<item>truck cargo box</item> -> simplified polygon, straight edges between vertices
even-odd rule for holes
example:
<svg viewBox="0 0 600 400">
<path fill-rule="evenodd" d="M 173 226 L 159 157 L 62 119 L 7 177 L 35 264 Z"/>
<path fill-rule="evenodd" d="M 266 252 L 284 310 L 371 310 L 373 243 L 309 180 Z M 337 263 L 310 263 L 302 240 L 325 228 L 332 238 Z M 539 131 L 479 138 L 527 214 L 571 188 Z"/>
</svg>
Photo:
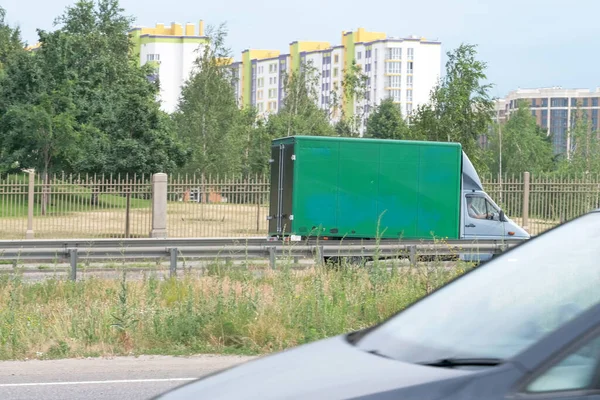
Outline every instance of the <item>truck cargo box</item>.
<svg viewBox="0 0 600 400">
<path fill-rule="evenodd" d="M 293 236 L 298 237 L 360 238 L 407 239 L 459 238 L 462 148 L 459 143 L 430 142 L 306 136 L 294 136 L 273 140 L 272 145 L 269 226 L 269 237 Z"/>
</svg>

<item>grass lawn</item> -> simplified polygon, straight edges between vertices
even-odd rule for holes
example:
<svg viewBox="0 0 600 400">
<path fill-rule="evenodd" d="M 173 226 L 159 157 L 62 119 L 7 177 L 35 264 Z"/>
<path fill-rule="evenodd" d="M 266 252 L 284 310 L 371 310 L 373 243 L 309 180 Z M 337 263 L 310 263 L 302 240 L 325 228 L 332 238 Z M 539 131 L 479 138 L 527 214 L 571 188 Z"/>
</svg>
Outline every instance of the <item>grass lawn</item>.
<svg viewBox="0 0 600 400">
<path fill-rule="evenodd" d="M 92 191 L 90 187 L 72 184 L 68 182 L 53 181 L 49 189 L 47 215 L 65 215 L 75 212 L 83 212 L 95 210 L 122 209 L 126 208 L 126 197 L 117 193 L 99 193 L 96 204 L 92 204 Z M 25 173 L 17 175 L 12 175 L 8 178 L 0 178 L 0 218 L 26 218 L 28 213 L 28 177 Z M 36 180 L 34 216 L 41 216 L 42 184 Z M 140 199 L 132 197 L 131 202 L 132 209 L 146 208 L 151 206 L 150 200 Z"/>
</svg>

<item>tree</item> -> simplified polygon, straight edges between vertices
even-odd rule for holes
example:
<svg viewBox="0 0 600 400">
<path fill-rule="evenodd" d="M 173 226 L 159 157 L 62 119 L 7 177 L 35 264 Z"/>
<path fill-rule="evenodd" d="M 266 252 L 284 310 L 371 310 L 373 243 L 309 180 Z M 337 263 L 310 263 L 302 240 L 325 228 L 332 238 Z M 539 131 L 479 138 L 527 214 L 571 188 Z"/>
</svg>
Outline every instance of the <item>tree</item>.
<svg viewBox="0 0 600 400">
<path fill-rule="evenodd" d="M 281 137 L 299 135 L 333 136 L 335 132 L 329 120 L 327 111 L 319 107 L 319 73 L 310 61 L 301 64 L 298 70 L 284 76 L 284 87 L 285 95 L 282 106 L 277 114 L 269 116 L 267 124 L 267 131 L 271 137 Z"/>
<path fill-rule="evenodd" d="M 244 177 L 266 174 L 269 170 L 269 165 L 268 161 L 270 157 L 271 141 L 273 138 L 267 132 L 265 119 L 258 116 L 257 110 L 251 106 L 242 110 L 239 114 L 235 126 L 234 135 L 240 138 L 242 142 L 241 147 L 243 151 L 241 162 L 241 172 Z"/>
<path fill-rule="evenodd" d="M 43 169 L 47 172 L 54 170 L 122 174 L 148 174 L 156 172 L 169 172 L 185 161 L 185 152 L 176 139 L 166 116 L 161 112 L 157 101 L 158 87 L 146 79 L 151 67 L 138 67 L 139 61 L 133 54 L 127 34 L 131 20 L 124 16 L 117 0 L 99 0 L 95 1 L 79 1 L 54 22 L 61 27 L 52 32 L 38 31 L 41 46 L 35 53 L 22 55 L 8 65 L 1 89 L 4 101 L 0 108 L 0 118 L 6 118 L 4 143 L 10 143 L 9 150 L 3 153 L 3 158 L 18 161 L 22 167 Z M 27 142 L 14 140 L 24 125 L 34 129 L 39 140 Z M 49 155 L 45 159 L 32 156 L 39 153 Z"/>
<path fill-rule="evenodd" d="M 411 139 L 411 133 L 406 123 L 401 114 L 400 108 L 394 102 L 392 98 L 386 98 L 378 105 L 373 113 L 369 117 L 367 121 L 366 136 L 381 139 Z"/>
<path fill-rule="evenodd" d="M 588 111 L 578 108 L 573 112 L 570 133 L 570 148 L 567 149 L 568 157 L 559 164 L 559 172 L 579 176 L 590 174 L 600 174 L 600 140 L 598 131 L 593 131 L 588 118 Z"/>
<path fill-rule="evenodd" d="M 21 39 L 19 28 L 12 28 L 5 22 L 6 13 L 5 9 L 0 6 L 0 76 L 1 76 L 3 68 L 9 58 L 15 53 L 23 51 L 23 43 Z"/>
<path fill-rule="evenodd" d="M 553 165 L 553 154 L 552 145 L 544 133 L 539 127 L 528 106 L 525 102 L 520 102 L 517 109 L 503 126 L 494 125 L 489 139 L 488 160 L 489 171 L 495 174 L 499 174 L 500 140 L 502 140 L 502 174 L 519 175 L 526 171 L 536 174 L 552 171 Z M 501 139 L 499 129 L 501 129 Z"/>
<path fill-rule="evenodd" d="M 367 114 L 370 110 L 369 85 L 368 87 L 369 79 L 354 59 L 349 69 L 344 71 L 344 76 L 342 82 L 342 88 L 343 96 L 346 107 L 342 107 L 342 115 L 341 119 L 345 121 L 349 129 L 348 136 L 359 136 L 363 131 Z"/>
<path fill-rule="evenodd" d="M 199 54 L 194 63 L 194 69 L 184 85 L 178 107 L 173 117 L 182 140 L 191 150 L 191 160 L 182 171 L 193 173 L 208 174 L 226 174 L 239 173 L 241 166 L 240 147 L 246 135 L 236 127 L 236 123 L 249 120 L 240 116 L 233 85 L 234 79 L 225 61 L 230 55 L 230 51 L 225 45 L 226 32 L 224 24 L 217 27 L 207 27 L 208 42 L 198 49 Z"/>
<path fill-rule="evenodd" d="M 486 64 L 476 59 L 476 45 L 461 44 L 457 49 L 447 54 L 446 73 L 444 77 L 432 91 L 429 103 L 418 107 L 411 121 L 414 136 L 436 141 L 443 141 L 460 142 L 476 168 L 485 169 L 482 151 L 476 142 L 481 134 L 486 133 L 491 122 L 491 113 L 493 109 L 493 103 L 488 94 L 491 85 L 480 83 L 487 78 L 485 74 Z"/>
</svg>

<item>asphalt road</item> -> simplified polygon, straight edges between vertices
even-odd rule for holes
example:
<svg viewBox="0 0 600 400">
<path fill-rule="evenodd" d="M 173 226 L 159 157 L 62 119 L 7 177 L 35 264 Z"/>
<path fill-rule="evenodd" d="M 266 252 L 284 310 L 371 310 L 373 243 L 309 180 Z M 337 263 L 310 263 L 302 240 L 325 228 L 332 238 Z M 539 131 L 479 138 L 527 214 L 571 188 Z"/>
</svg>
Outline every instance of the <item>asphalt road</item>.
<svg viewBox="0 0 600 400">
<path fill-rule="evenodd" d="M 221 369 L 248 361 L 253 357 L 221 356 L 172 357 L 160 356 L 142 356 L 93 359 L 77 359 L 41 361 L 37 360 L 0 362 L 0 399 L 6 400 L 37 399 L 53 400 L 78 399 L 92 400 L 123 399 L 133 400 L 147 399 L 202 376 Z"/>
</svg>

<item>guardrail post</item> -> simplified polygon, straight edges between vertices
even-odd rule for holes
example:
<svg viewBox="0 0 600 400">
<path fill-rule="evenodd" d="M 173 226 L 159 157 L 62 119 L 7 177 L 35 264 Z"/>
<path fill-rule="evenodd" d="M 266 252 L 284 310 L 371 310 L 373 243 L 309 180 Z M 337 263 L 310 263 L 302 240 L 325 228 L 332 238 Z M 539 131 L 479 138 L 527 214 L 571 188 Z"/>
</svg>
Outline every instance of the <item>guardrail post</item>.
<svg viewBox="0 0 600 400">
<path fill-rule="evenodd" d="M 169 248 L 170 256 L 170 277 L 175 277 L 177 273 L 178 250 L 177 248 L 176 248 L 171 248 L 170 250 Z"/>
<path fill-rule="evenodd" d="M 157 173 L 152 176 L 152 229 L 150 233 L 150 237 L 155 238 L 167 238 L 167 200 L 168 178 L 166 173 Z"/>
<path fill-rule="evenodd" d="M 33 222 L 34 203 L 35 181 L 35 172 L 30 170 L 29 174 L 28 197 L 28 221 L 26 233 L 26 239 L 34 239 Z"/>
<path fill-rule="evenodd" d="M 416 267 L 417 263 L 416 245 L 411 245 L 409 248 L 409 256 L 410 264 L 412 267 Z"/>
<path fill-rule="evenodd" d="M 270 267 L 273 269 L 277 268 L 276 267 L 276 248 L 272 246 L 268 248 L 269 258 Z"/>
<path fill-rule="evenodd" d="M 70 273 L 70 278 L 73 282 L 77 280 L 77 272 L 78 254 L 78 250 L 76 249 L 69 249 L 68 251 L 69 253 L 71 270 Z"/>
<path fill-rule="evenodd" d="M 524 179 L 523 192 L 523 202 L 522 219 L 523 229 L 529 232 L 528 222 L 529 216 L 529 208 L 530 186 L 530 172 L 524 172 L 523 181 Z"/>
</svg>

